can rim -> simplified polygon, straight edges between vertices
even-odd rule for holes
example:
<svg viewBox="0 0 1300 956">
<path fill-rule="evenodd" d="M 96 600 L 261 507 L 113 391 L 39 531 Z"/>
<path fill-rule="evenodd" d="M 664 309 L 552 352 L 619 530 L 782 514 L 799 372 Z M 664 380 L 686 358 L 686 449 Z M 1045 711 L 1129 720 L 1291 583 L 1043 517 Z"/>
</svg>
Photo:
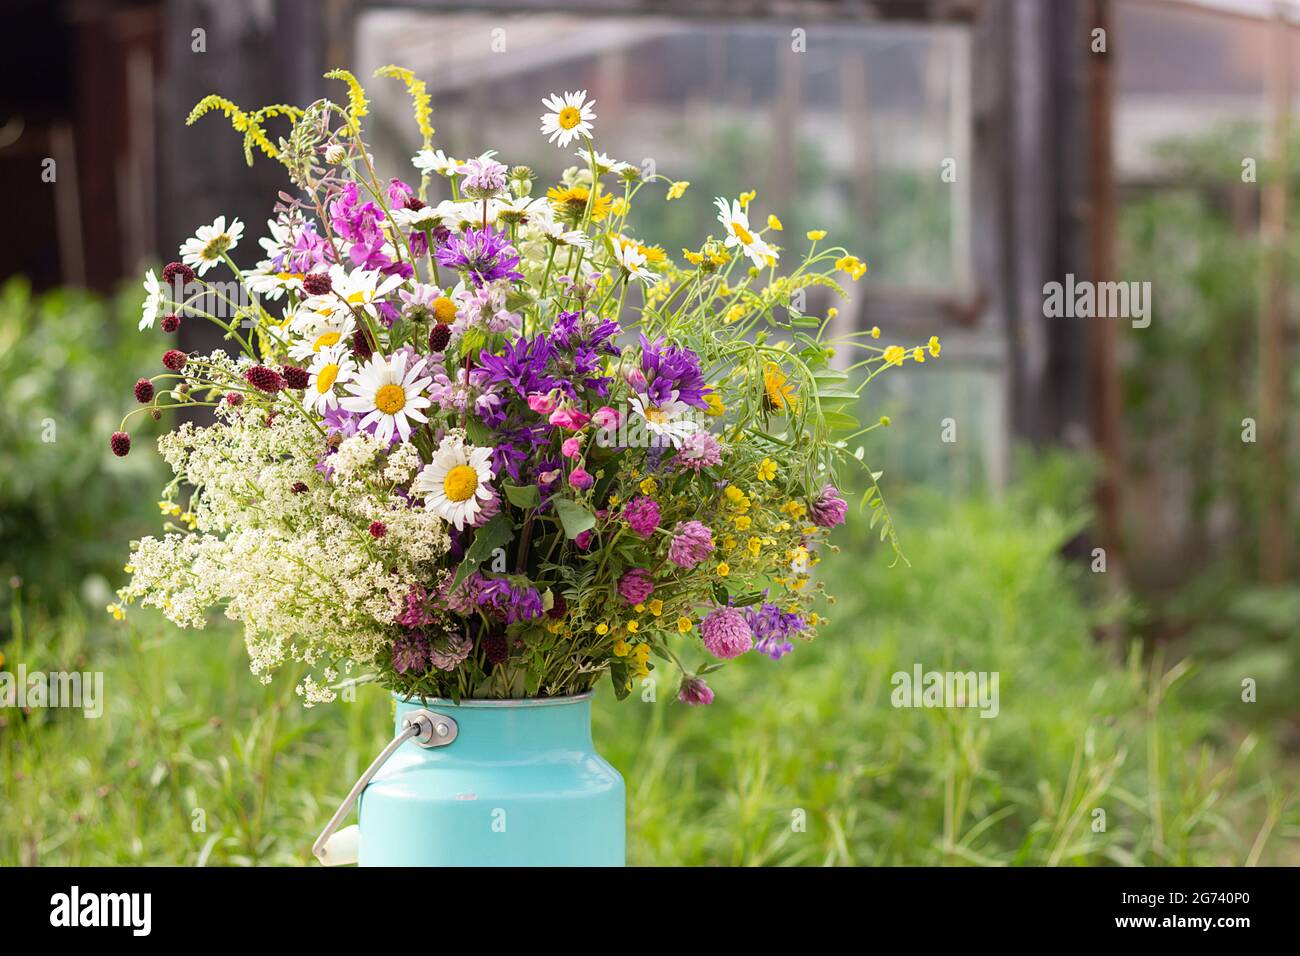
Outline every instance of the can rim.
<svg viewBox="0 0 1300 956">
<path fill-rule="evenodd" d="M 593 690 L 576 695 L 560 697 L 491 699 L 474 699 L 464 698 L 458 703 L 450 699 L 431 697 L 406 697 L 394 690 L 392 694 L 396 702 L 416 706 L 431 706 L 461 708 L 526 708 L 565 705 L 590 700 L 593 696 Z"/>
</svg>

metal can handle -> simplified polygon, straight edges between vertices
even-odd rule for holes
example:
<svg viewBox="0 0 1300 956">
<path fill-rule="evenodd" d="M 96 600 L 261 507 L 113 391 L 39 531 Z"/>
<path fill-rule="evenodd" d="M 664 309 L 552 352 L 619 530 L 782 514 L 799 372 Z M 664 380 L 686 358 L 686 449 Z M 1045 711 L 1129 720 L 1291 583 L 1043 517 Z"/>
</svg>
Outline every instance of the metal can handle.
<svg viewBox="0 0 1300 956">
<path fill-rule="evenodd" d="M 423 748 L 430 749 L 446 746 L 454 741 L 458 734 L 458 725 L 453 717 L 422 709 L 405 716 L 401 731 L 380 753 L 358 779 L 312 846 L 313 855 L 325 865 L 337 865 L 351 860 L 337 859 L 327 851 L 327 845 L 335 835 L 344 819 L 354 806 L 367 785 L 397 749 L 408 740 L 413 739 Z"/>
</svg>

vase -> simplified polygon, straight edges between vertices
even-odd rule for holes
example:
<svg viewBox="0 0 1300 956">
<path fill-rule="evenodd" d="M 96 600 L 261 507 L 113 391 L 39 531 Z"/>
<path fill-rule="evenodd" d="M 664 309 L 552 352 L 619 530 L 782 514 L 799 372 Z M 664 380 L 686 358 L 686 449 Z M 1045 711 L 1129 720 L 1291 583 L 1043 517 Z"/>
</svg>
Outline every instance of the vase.
<svg viewBox="0 0 1300 956">
<path fill-rule="evenodd" d="M 407 739 L 381 765 L 360 795 L 357 861 L 363 866 L 622 866 L 625 859 L 625 787 L 621 775 L 595 751 L 591 733 L 591 693 L 573 697 L 512 700 L 406 700 L 396 695 L 396 729 L 399 736 L 417 717 L 436 726 L 439 740 Z"/>
</svg>

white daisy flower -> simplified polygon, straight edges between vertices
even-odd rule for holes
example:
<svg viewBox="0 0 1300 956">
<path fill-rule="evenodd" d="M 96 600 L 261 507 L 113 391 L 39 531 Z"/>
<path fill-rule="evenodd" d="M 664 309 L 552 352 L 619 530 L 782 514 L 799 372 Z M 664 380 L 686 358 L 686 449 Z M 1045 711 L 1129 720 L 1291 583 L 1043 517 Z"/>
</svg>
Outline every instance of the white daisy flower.
<svg viewBox="0 0 1300 956">
<path fill-rule="evenodd" d="M 147 294 L 142 307 L 142 316 L 138 326 L 139 331 L 153 327 L 158 316 L 163 312 L 165 300 L 162 287 L 153 270 L 151 269 L 147 271 L 143 285 Z"/>
<path fill-rule="evenodd" d="M 422 149 L 411 160 L 414 167 L 424 174 L 434 173 L 445 176 L 449 176 L 457 172 L 461 162 L 446 155 L 441 148 L 437 150 Z"/>
<path fill-rule="evenodd" d="M 690 406 L 678 400 L 679 391 L 673 390 L 668 401 L 659 405 L 651 404 L 646 397 L 638 395 L 632 396 L 630 403 L 638 417 L 644 421 L 644 427 L 653 435 L 670 443 L 674 448 L 679 447 L 681 442 L 686 436 L 699 429 L 698 423 L 689 417 L 681 417 L 689 413 Z"/>
<path fill-rule="evenodd" d="M 461 530 L 478 516 L 485 502 L 492 498 L 493 492 L 489 484 L 494 477 L 491 466 L 492 448 L 466 445 L 460 435 L 454 432 L 445 437 L 433 455 L 431 462 L 424 467 L 411 485 L 412 492 L 423 495 L 426 508 Z"/>
<path fill-rule="evenodd" d="M 589 168 L 594 165 L 598 176 L 610 173 L 621 176 L 635 168 L 632 164 L 616 160 L 599 151 L 592 151 L 585 148 L 578 150 L 576 154 Z"/>
<path fill-rule="evenodd" d="M 390 357 L 375 355 L 358 371 L 345 388 L 350 394 L 339 402 L 345 410 L 365 414 L 358 425 L 363 429 L 377 423 L 375 437 L 382 443 L 389 442 L 395 430 L 403 440 L 409 440 L 412 430 L 411 421 L 426 423 L 428 417 L 420 410 L 430 406 L 431 400 L 421 394 L 433 381 L 432 376 L 421 376 L 425 369 L 425 359 L 421 358 L 407 369 L 408 353 L 399 352 Z"/>
<path fill-rule="evenodd" d="M 297 311 L 290 321 L 290 330 L 300 336 L 300 340 L 290 346 L 290 356 L 299 360 L 310 359 L 321 351 L 350 341 L 357 325 L 351 311 L 341 308 L 325 314 L 302 310 Z"/>
<path fill-rule="evenodd" d="M 566 92 L 562 99 L 557 93 L 543 99 L 543 104 L 550 112 L 540 117 L 542 124 L 540 131 L 549 137 L 548 141 L 554 143 L 558 140 L 558 145 L 562 148 L 567 148 L 574 139 L 583 136 L 590 137 L 593 128 L 591 122 L 596 116 L 593 110 L 594 101 L 586 102 L 586 90 L 575 92 Z"/>
<path fill-rule="evenodd" d="M 321 295 L 308 297 L 303 304 L 307 310 L 326 316 L 360 307 L 372 316 L 377 316 L 377 303 L 402 285 L 403 280 L 400 275 L 385 276 L 378 270 L 355 269 L 350 273 L 337 263 L 329 268 L 331 283 L 330 291 Z"/>
<path fill-rule="evenodd" d="M 563 223 L 551 220 L 538 225 L 544 238 L 559 245 L 570 246 L 576 246 L 589 252 L 592 247 L 592 239 L 587 233 L 581 230 L 566 230 Z"/>
<path fill-rule="evenodd" d="M 717 197 L 714 202 L 719 210 L 718 221 L 728 230 L 724 245 L 730 247 L 739 246 L 746 256 L 750 258 L 756 267 L 764 268 L 774 264 L 779 257 L 777 251 L 751 231 L 747 215 L 737 199 L 729 205 L 726 199 Z"/>
<path fill-rule="evenodd" d="M 637 243 L 622 236 L 614 236 L 611 243 L 615 260 L 621 269 L 644 283 L 657 282 L 657 276 L 646 267 L 647 257 L 640 249 Z"/>
<path fill-rule="evenodd" d="M 346 345 L 340 344 L 323 349 L 318 353 L 309 368 L 309 382 L 304 397 L 304 405 L 322 415 L 339 404 L 334 386 L 347 384 L 356 372 L 355 362 Z"/>
<path fill-rule="evenodd" d="M 222 254 L 234 249 L 243 233 L 243 225 L 237 218 L 232 221 L 229 228 L 226 227 L 225 216 L 218 216 L 211 225 L 200 226 L 196 231 L 196 235 L 186 240 L 179 249 L 183 262 L 195 269 L 198 275 L 204 275 L 208 270 L 222 261 Z"/>
<path fill-rule="evenodd" d="M 258 263 L 257 268 L 243 272 L 245 284 L 254 295 L 272 301 L 278 301 L 287 290 L 301 291 L 304 274 L 272 271 L 271 260 L 265 260 Z"/>
</svg>

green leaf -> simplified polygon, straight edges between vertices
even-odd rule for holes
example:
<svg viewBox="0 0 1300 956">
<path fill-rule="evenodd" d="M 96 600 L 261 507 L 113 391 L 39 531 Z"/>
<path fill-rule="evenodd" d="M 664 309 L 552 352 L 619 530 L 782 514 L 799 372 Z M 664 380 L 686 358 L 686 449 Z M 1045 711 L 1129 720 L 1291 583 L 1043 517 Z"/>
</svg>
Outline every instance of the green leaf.
<svg viewBox="0 0 1300 956">
<path fill-rule="evenodd" d="M 479 565 L 491 557 L 493 551 L 508 544 L 514 536 L 514 525 L 507 514 L 499 513 L 485 525 L 477 530 L 475 537 L 458 568 L 452 583 L 453 589 L 459 585 L 469 573 L 477 569 Z"/>
<path fill-rule="evenodd" d="M 583 532 L 592 529 L 596 522 L 595 515 L 585 506 L 576 502 L 560 498 L 554 498 L 552 504 L 568 538 L 573 539 Z"/>
<path fill-rule="evenodd" d="M 520 486 L 504 483 L 502 487 L 508 501 L 515 506 L 526 509 L 537 507 L 540 502 L 540 491 L 536 485 Z"/>
<path fill-rule="evenodd" d="M 495 444 L 491 438 L 491 430 L 481 421 L 471 416 L 466 422 L 466 432 L 471 444 L 481 448 Z"/>
<path fill-rule="evenodd" d="M 853 431 L 860 428 L 860 423 L 854 416 L 840 411 L 829 410 L 823 412 L 823 418 L 827 426 L 834 431 Z"/>
<path fill-rule="evenodd" d="M 615 660 L 610 663 L 610 676 L 617 700 L 624 700 L 630 693 L 628 667 L 623 662 Z"/>
</svg>

